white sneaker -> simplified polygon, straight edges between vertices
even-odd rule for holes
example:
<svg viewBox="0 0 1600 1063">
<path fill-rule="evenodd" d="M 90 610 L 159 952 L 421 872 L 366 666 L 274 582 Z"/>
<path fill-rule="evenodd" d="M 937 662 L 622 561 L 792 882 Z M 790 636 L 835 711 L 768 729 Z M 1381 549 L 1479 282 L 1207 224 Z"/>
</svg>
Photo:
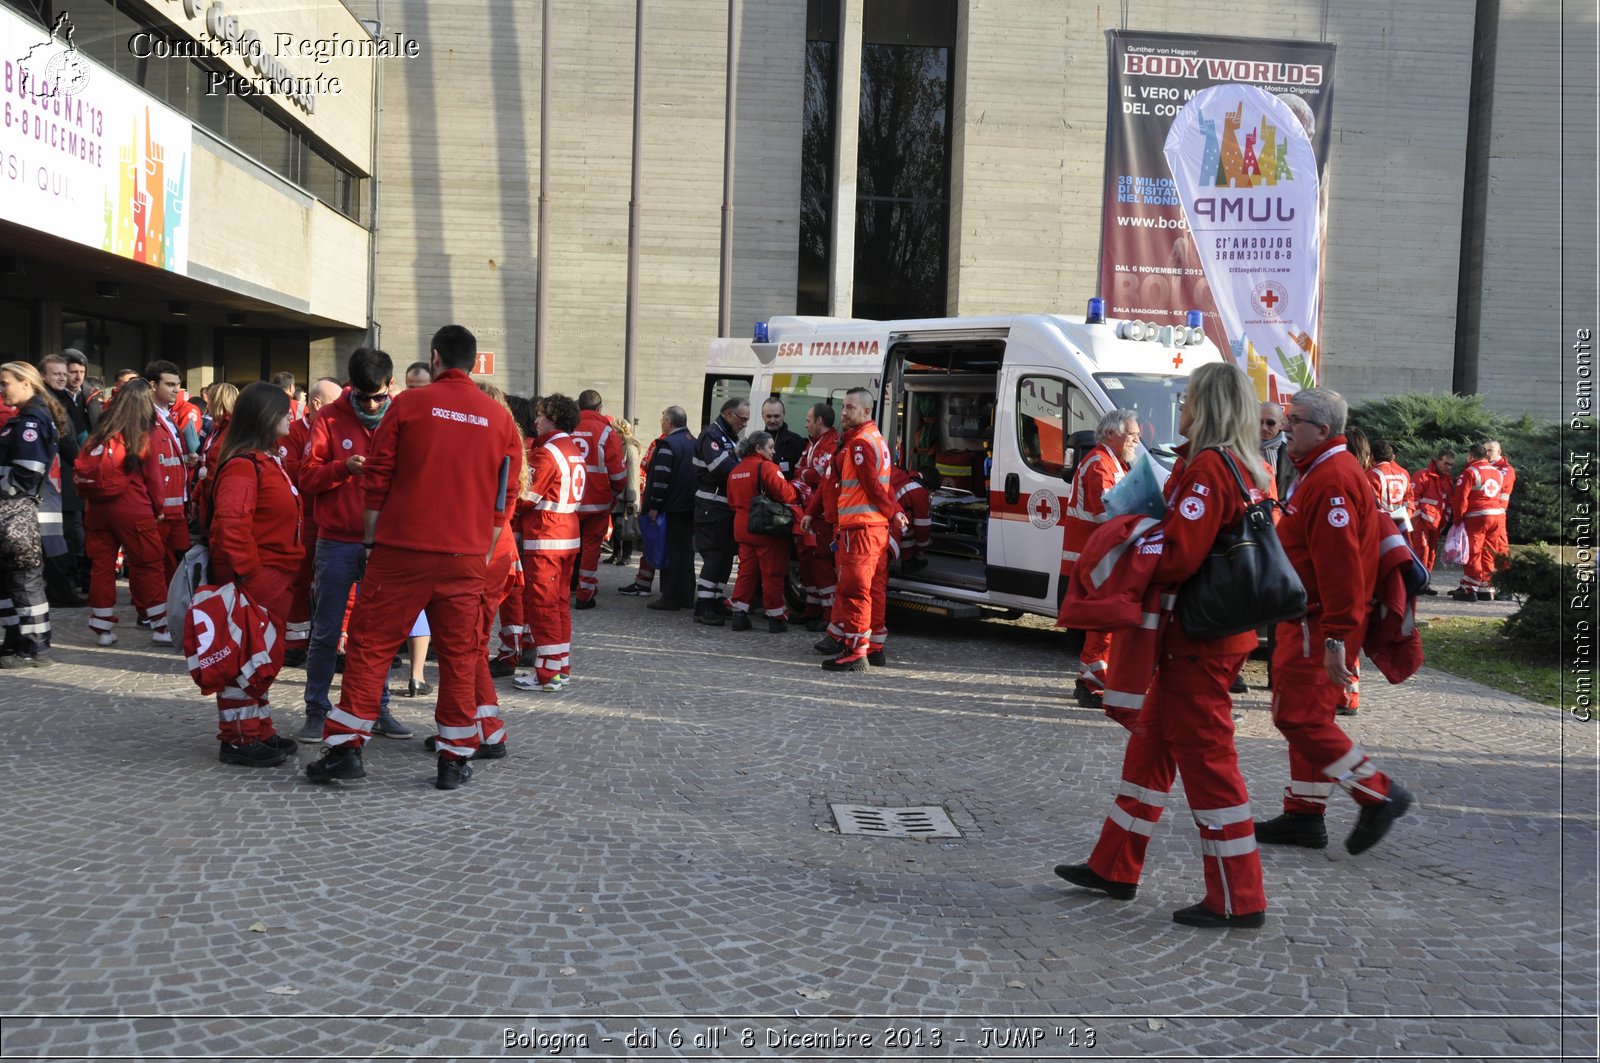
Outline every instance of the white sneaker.
<svg viewBox="0 0 1600 1063">
<path fill-rule="evenodd" d="M 152 631 L 151 641 L 153 645 L 168 646 L 173 645 L 173 638 L 169 630 Z"/>
<path fill-rule="evenodd" d="M 548 682 L 541 683 L 535 674 L 529 674 L 514 677 L 513 684 L 516 688 L 527 691 L 542 691 L 553 692 L 562 690 L 562 684 L 554 679 Z"/>
<path fill-rule="evenodd" d="M 104 647 L 108 647 L 116 644 L 118 640 L 117 635 L 113 632 L 108 631 L 100 634 L 97 640 L 99 646 Z"/>
</svg>

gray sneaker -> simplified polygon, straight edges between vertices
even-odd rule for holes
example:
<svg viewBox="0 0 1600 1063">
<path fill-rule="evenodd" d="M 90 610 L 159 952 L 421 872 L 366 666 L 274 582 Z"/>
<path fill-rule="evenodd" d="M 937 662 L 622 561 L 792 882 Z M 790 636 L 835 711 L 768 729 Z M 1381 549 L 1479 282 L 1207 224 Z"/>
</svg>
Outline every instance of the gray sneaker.
<svg viewBox="0 0 1600 1063">
<path fill-rule="evenodd" d="M 392 714 L 382 711 L 373 726 L 373 734 L 393 739 L 409 739 L 413 737 L 413 731 L 400 722 Z"/>
<path fill-rule="evenodd" d="M 295 735 L 298 740 L 315 743 L 320 742 L 322 737 L 325 718 L 325 714 L 314 710 L 307 710 L 305 723 Z"/>
</svg>

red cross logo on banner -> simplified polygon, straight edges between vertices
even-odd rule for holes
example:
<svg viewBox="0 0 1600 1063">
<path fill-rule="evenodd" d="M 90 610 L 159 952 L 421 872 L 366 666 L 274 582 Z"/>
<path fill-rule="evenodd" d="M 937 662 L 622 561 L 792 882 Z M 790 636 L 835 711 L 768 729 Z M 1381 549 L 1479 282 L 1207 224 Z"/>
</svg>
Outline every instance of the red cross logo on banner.
<svg viewBox="0 0 1600 1063">
<path fill-rule="evenodd" d="M 1276 303 L 1281 301 L 1275 292 L 1269 289 L 1261 296 L 1261 301 L 1266 305 L 1269 310 L 1275 307 Z"/>
</svg>

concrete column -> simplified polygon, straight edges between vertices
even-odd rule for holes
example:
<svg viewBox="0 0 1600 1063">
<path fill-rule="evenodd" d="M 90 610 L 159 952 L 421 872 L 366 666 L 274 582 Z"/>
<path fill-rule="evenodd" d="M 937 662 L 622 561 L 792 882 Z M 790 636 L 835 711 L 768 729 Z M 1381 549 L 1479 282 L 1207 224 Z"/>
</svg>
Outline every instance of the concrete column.
<svg viewBox="0 0 1600 1063">
<path fill-rule="evenodd" d="M 854 267 L 854 237 L 856 218 L 863 19 L 864 0 L 841 0 L 838 54 L 838 93 L 836 99 L 836 148 L 835 152 L 829 295 L 829 315 L 847 317 L 852 315 Z"/>
</svg>

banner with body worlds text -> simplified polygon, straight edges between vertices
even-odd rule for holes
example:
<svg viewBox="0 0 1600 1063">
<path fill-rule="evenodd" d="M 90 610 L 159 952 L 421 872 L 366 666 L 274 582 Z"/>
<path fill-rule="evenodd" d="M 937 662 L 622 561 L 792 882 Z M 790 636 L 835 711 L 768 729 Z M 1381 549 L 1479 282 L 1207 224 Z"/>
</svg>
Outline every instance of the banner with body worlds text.
<svg viewBox="0 0 1600 1063">
<path fill-rule="evenodd" d="M 192 127 L 186 119 L 80 53 L 73 44 L 69 16 L 63 12 L 53 32 L 0 7 L 0 218 L 179 274 L 187 271 Z"/>
<path fill-rule="evenodd" d="M 1311 145 L 1297 113 L 1272 93 L 1251 85 L 1233 84 L 1206 88 L 1185 104 L 1168 132 L 1165 152 L 1211 294 L 1237 363 L 1248 370 L 1260 398 L 1275 400 L 1316 383 L 1321 261 L 1320 184 Z"/>
<path fill-rule="evenodd" d="M 1206 269 L 1200 259 L 1165 152 L 1168 133 L 1183 106 L 1203 90 L 1219 84 L 1252 84 L 1284 99 L 1308 130 L 1319 181 L 1324 186 L 1330 141 L 1334 46 L 1326 43 L 1141 32 L 1113 32 L 1111 39 L 1105 178 L 1099 286 L 1110 316 L 1181 325 L 1189 308 L 1205 311 L 1206 334 L 1224 350 L 1233 350 L 1238 365 L 1249 367 L 1243 338 L 1226 334 Z M 1258 365 L 1255 378 L 1264 399 L 1273 388 L 1295 390 L 1289 380 L 1264 381 Z M 1260 131 L 1250 128 L 1239 131 L 1241 156 L 1249 133 L 1258 133 L 1252 145 L 1260 159 Z M 1312 321 L 1306 335 L 1316 340 L 1320 323 Z M 1307 368 L 1315 375 L 1314 359 L 1306 358 Z"/>
</svg>

